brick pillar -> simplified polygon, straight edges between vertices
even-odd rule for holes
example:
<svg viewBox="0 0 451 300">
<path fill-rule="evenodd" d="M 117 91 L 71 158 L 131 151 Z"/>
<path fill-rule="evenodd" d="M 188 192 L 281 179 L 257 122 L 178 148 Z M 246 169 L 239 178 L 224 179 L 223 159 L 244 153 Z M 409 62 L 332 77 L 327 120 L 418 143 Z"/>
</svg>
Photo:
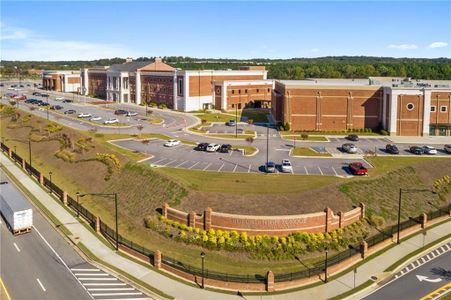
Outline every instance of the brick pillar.
<svg viewBox="0 0 451 300">
<path fill-rule="evenodd" d="M 209 230 L 211 227 L 211 218 L 212 210 L 209 206 L 204 212 L 204 230 Z"/>
<path fill-rule="evenodd" d="M 68 201 L 67 199 L 68 195 L 66 191 L 63 191 L 63 193 L 62 200 L 64 205 L 67 206 L 67 201 Z"/>
<path fill-rule="evenodd" d="M 274 275 L 272 271 L 268 271 L 266 275 L 266 291 L 269 292 L 273 292 L 274 290 Z"/>
<path fill-rule="evenodd" d="M 167 217 L 167 211 L 169 207 L 168 203 L 164 203 L 162 209 L 162 214 L 166 219 Z"/>
<path fill-rule="evenodd" d="M 188 226 L 190 226 L 194 228 L 196 227 L 196 213 L 193 211 L 191 211 L 188 216 Z"/>
<path fill-rule="evenodd" d="M 341 211 L 340 210 L 337 214 L 339 218 L 339 228 L 343 228 L 343 223 L 342 225 L 343 217 L 343 212 Z"/>
<path fill-rule="evenodd" d="M 8 151 L 8 156 L 11 157 L 12 157 L 12 150 L 10 147 Z"/>
<path fill-rule="evenodd" d="M 154 254 L 154 259 L 153 264 L 155 268 L 160 269 L 161 269 L 161 252 L 158 250 L 156 250 Z"/>
<path fill-rule="evenodd" d="M 325 218 L 325 232 L 327 232 L 331 229 L 332 215 L 333 214 L 332 210 L 328 207 L 325 207 L 327 208 L 323 211 L 326 213 Z"/>
<path fill-rule="evenodd" d="M 360 245 L 360 249 L 362 258 L 365 258 L 368 252 L 368 245 L 366 241 L 362 241 L 362 243 Z"/>
<path fill-rule="evenodd" d="M 39 175 L 39 183 L 42 185 L 44 185 L 44 177 L 41 172 Z"/>
<path fill-rule="evenodd" d="M 96 232 L 99 234 L 101 233 L 100 222 L 100 217 L 96 216 L 95 227 Z"/>
<path fill-rule="evenodd" d="M 359 205 L 360 209 L 361 207 L 361 212 L 360 219 L 364 219 L 365 217 L 365 213 L 366 207 L 364 203 L 360 202 Z"/>
<path fill-rule="evenodd" d="M 428 220 L 427 219 L 427 215 L 426 213 L 422 213 L 421 217 L 420 215 L 421 224 L 421 228 L 423 228 L 423 230 L 426 226 Z"/>
</svg>

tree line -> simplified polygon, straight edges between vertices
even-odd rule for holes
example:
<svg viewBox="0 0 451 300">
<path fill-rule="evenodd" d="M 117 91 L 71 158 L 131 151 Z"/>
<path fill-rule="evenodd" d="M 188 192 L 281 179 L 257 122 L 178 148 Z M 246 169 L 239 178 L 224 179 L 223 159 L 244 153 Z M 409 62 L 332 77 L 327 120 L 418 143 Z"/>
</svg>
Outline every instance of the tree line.
<svg viewBox="0 0 451 300">
<path fill-rule="evenodd" d="M 441 80 L 451 80 L 451 59 L 447 58 L 428 59 L 422 58 L 401 58 L 356 56 L 350 57 L 346 56 L 334 57 L 308 58 L 276 59 L 250 59 L 246 60 L 211 58 L 197 58 L 178 56 L 168 56 L 161 59 L 176 68 L 187 69 L 238 69 L 242 66 L 247 65 L 265 66 L 268 71 L 268 78 L 277 79 L 332 78 L 366 78 L 372 76 L 406 77 Z M 124 58 L 114 58 L 89 61 L 60 61 L 50 62 L 28 61 L 2 61 L 0 74 L 5 75 L 27 74 L 28 70 L 77 70 L 84 67 L 107 66 L 126 62 Z M 139 57 L 136 61 L 153 61 L 154 57 Z"/>
</svg>

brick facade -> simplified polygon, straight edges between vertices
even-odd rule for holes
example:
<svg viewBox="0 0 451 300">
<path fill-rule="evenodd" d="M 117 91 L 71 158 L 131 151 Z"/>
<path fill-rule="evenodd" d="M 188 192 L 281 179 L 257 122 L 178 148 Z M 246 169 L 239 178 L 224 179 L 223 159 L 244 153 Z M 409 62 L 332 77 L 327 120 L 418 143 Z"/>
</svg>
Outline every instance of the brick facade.
<svg viewBox="0 0 451 300">
<path fill-rule="evenodd" d="M 173 108 L 174 98 L 174 80 L 171 72 L 170 76 L 148 75 L 141 75 L 141 98 L 143 102 L 151 103 L 164 104 L 169 108 Z"/>
<path fill-rule="evenodd" d="M 106 99 L 106 98 L 107 76 L 105 72 L 99 73 L 90 72 L 88 78 L 89 84 L 88 82 L 89 91 L 88 89 L 88 94 L 93 94 L 98 98 L 102 99 Z"/>
<path fill-rule="evenodd" d="M 429 132 L 430 135 L 445 136 L 451 136 L 451 92 L 432 92 L 431 96 L 430 127 Z"/>
</svg>

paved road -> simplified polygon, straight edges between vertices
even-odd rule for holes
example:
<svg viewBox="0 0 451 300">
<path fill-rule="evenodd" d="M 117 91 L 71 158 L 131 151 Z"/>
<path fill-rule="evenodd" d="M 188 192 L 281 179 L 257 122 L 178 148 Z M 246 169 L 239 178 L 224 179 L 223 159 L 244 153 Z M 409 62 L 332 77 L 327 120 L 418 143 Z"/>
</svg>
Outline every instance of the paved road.
<svg viewBox="0 0 451 300">
<path fill-rule="evenodd" d="M 0 219 L 1 229 L 0 274 L 13 300 L 58 299 L 74 300 L 103 299 L 151 299 L 127 284 L 87 263 L 57 231 L 53 228 L 37 209 L 33 208 L 33 219 L 34 227 L 30 233 L 17 236 L 13 236 L 7 227 L 3 218 Z M 1 192 L 3 196 L 13 198 L 18 197 L 25 198 L 4 173 L 0 171 L 1 181 L 8 181 L 9 183 L 1 186 Z"/>
<path fill-rule="evenodd" d="M 403 300 L 418 299 L 443 286 L 451 281 L 451 242 L 434 250 L 408 265 L 395 275 L 394 280 L 389 283 L 363 299 L 367 300 L 392 299 Z"/>
</svg>

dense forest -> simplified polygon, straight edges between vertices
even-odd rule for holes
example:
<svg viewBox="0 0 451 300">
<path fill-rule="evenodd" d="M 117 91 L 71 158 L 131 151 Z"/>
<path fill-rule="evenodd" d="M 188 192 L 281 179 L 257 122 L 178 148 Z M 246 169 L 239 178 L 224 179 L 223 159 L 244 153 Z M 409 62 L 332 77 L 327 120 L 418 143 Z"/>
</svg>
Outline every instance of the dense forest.
<svg viewBox="0 0 451 300">
<path fill-rule="evenodd" d="M 245 60 L 229 59 L 197 58 L 177 56 L 169 57 L 163 57 L 163 61 L 177 68 L 186 69 L 236 69 L 244 65 L 261 65 L 267 68 L 269 78 L 282 79 L 327 78 L 365 78 L 371 76 L 383 76 L 406 77 L 429 79 L 442 79 L 451 80 L 451 58 L 428 59 L 422 58 L 399 58 L 381 57 L 351 56 L 311 58 L 273 59 L 253 59 Z M 19 73 L 23 76 L 27 75 L 29 70 L 77 70 L 83 67 L 106 66 L 125 62 L 124 58 L 114 58 L 110 59 L 102 59 L 91 61 L 60 61 L 50 62 L 28 61 L 1 61 L 1 75 L 13 76 Z M 136 59 L 142 61 L 151 60 L 155 57 L 143 57 Z"/>
</svg>

